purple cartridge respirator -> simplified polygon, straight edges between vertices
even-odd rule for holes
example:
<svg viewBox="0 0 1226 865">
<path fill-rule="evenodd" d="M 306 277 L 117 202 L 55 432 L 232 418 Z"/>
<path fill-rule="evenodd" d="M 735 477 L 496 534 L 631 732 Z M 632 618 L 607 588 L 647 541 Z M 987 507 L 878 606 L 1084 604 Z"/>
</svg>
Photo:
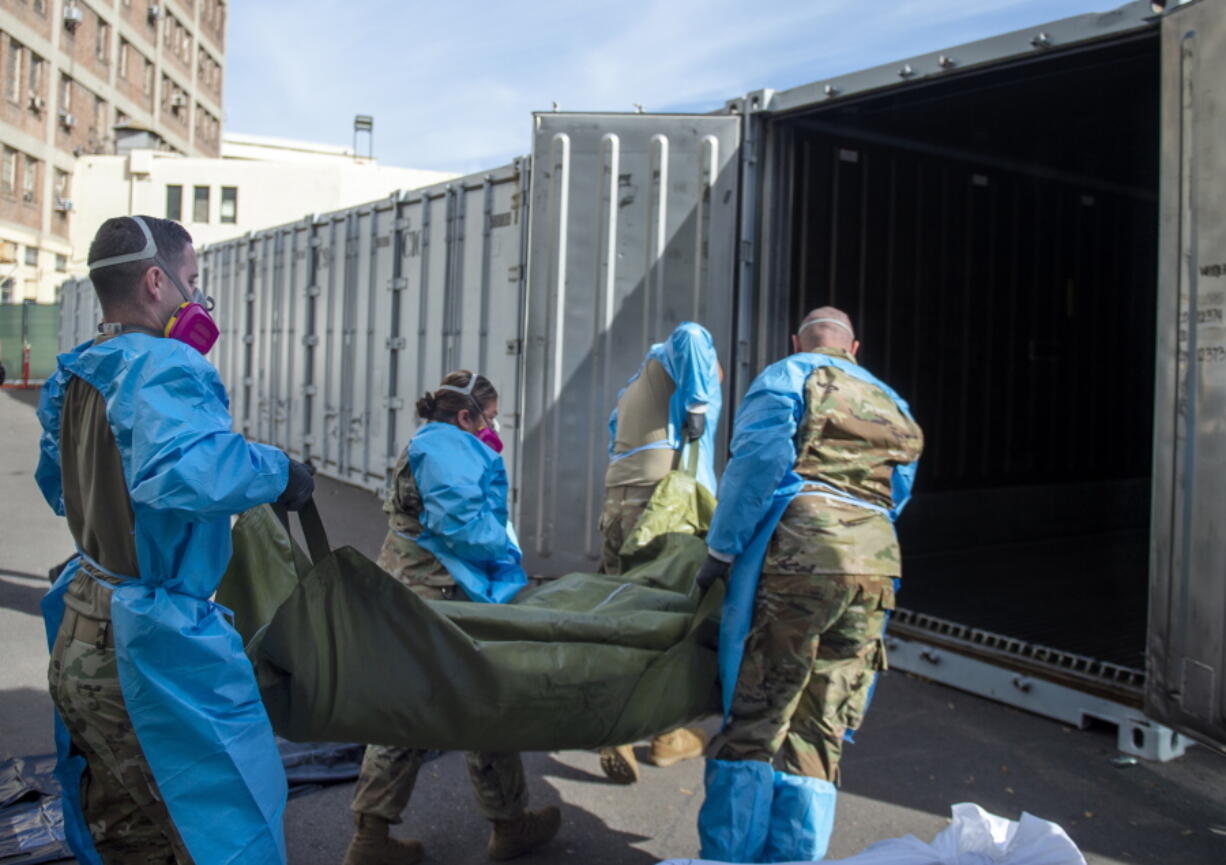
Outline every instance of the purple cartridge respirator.
<svg viewBox="0 0 1226 865">
<path fill-rule="evenodd" d="M 194 295 L 188 292 L 174 273 L 160 257 L 158 249 L 148 226 L 140 216 L 131 216 L 145 236 L 145 247 L 141 251 L 103 259 L 90 264 L 90 272 L 106 267 L 140 261 L 152 260 L 166 275 L 184 298 L 185 302 L 179 306 L 166 325 L 163 332 L 165 336 L 182 342 L 206 355 L 216 342 L 219 335 L 219 330 L 209 311 L 212 301 L 197 290 Z"/>
</svg>

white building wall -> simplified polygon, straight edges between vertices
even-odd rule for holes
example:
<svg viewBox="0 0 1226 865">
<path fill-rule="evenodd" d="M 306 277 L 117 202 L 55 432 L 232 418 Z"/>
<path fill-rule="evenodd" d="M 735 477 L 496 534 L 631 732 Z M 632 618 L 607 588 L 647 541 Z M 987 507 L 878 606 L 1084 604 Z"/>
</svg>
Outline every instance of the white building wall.
<svg viewBox="0 0 1226 865">
<path fill-rule="evenodd" d="M 419 188 L 457 177 L 452 173 L 381 166 L 343 154 L 311 159 L 302 153 L 292 161 L 263 161 L 247 158 L 201 159 L 143 150 L 120 156 L 85 156 L 79 160 L 73 183 L 74 213 L 69 270 L 77 275 L 87 271 L 88 247 L 100 223 L 113 216 L 139 214 L 174 218 L 167 211 L 168 187 L 179 186 L 182 191 L 181 223 L 190 231 L 197 246 L 232 238 L 252 231 L 300 219 L 304 214 L 337 210 L 385 197 L 396 191 Z M 221 222 L 222 187 L 237 189 L 237 219 L 233 224 Z M 207 218 L 198 220 L 193 206 L 196 187 L 208 188 Z"/>
</svg>

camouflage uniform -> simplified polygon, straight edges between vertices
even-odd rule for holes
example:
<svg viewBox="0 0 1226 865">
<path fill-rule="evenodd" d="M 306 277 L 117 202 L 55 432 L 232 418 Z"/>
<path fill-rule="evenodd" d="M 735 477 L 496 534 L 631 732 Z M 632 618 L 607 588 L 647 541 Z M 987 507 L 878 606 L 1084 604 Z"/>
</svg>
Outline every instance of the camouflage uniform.
<svg viewBox="0 0 1226 865">
<path fill-rule="evenodd" d="M 601 573 L 616 575 L 621 573 L 622 563 L 619 551 L 638 523 L 654 492 L 654 486 L 631 486 L 627 485 L 607 488 L 599 527 L 603 538 Z"/>
<path fill-rule="evenodd" d="M 656 486 L 674 467 L 678 455 L 672 448 L 654 448 L 640 451 L 610 463 L 605 475 L 606 495 L 599 527 L 603 538 L 602 573 L 617 575 L 621 573 L 621 560 L 618 552 L 641 516 Z M 613 449 L 615 454 L 623 454 L 645 445 L 667 440 L 669 428 L 669 405 L 676 387 L 661 363 L 653 358 L 647 361 L 640 376 L 627 386 L 617 403 L 618 421 Z"/>
<path fill-rule="evenodd" d="M 720 760 L 773 760 L 780 751 L 785 772 L 837 782 L 844 732 L 860 726 L 875 673 L 887 667 L 882 635 L 887 612 L 894 608 L 894 580 L 901 575 L 901 557 L 892 522 L 883 514 L 818 495 L 798 496 L 785 511 L 770 541 L 758 586 L 753 619 L 731 707 L 729 724 L 712 744 L 710 753 Z M 902 414 L 884 391 L 825 365 L 811 372 L 805 383 L 805 414 L 797 430 L 797 475 L 828 486 L 848 496 L 886 508 L 892 507 L 891 480 L 894 465 L 917 461 L 923 445 L 920 428 Z M 851 361 L 850 355 L 832 348 L 818 350 Z"/>
<path fill-rule="evenodd" d="M 397 463 L 393 487 L 383 507 L 389 515 L 389 531 L 378 559 L 380 566 L 425 600 L 466 600 L 465 596 L 444 566 L 429 552 L 404 535 L 416 536 L 423 530 L 419 519 L 423 505 L 405 452 Z M 380 745 L 367 745 L 351 808 L 358 815 L 369 814 L 392 823 L 400 823 L 427 751 Z M 520 756 L 516 753 L 471 752 L 465 755 L 481 813 L 490 820 L 512 820 L 524 814 L 528 798 Z"/>
<path fill-rule="evenodd" d="M 115 581 L 84 563 L 67 588 L 64 615 L 52 649 L 48 675 L 51 696 L 70 735 L 73 749 L 87 760 L 80 788 L 81 806 L 98 854 L 109 865 L 191 864 L 191 860 L 163 802 L 132 725 L 121 690 L 111 627 L 111 590 L 98 583 Z M 132 515 L 121 459 L 106 417 L 104 397 L 85 382 L 74 378 L 67 387 L 61 415 L 61 454 L 65 512 L 70 530 L 79 548 L 115 573 L 137 574 Z"/>
</svg>

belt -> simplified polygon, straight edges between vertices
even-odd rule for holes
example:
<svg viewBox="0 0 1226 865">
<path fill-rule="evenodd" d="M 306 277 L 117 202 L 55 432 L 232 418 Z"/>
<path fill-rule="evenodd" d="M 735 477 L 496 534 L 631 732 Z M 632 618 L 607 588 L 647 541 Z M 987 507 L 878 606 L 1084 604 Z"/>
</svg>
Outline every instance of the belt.
<svg viewBox="0 0 1226 865">
<path fill-rule="evenodd" d="M 80 570 L 85 572 L 96 580 L 115 586 L 123 584 L 127 579 L 104 569 L 99 565 L 95 564 L 91 559 L 82 554 L 80 560 Z"/>
</svg>

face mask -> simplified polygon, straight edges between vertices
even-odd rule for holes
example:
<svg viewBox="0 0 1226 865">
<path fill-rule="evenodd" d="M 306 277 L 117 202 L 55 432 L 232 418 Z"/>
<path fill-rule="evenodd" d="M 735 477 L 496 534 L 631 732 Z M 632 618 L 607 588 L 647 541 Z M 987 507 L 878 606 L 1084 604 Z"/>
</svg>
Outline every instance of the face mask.
<svg viewBox="0 0 1226 865">
<path fill-rule="evenodd" d="M 477 438 L 497 453 L 501 453 L 504 449 L 504 445 L 497 431 L 491 427 L 484 427 L 475 434 Z"/>
<path fill-rule="evenodd" d="M 202 354 L 208 354 L 219 336 L 219 329 L 204 305 L 195 301 L 189 301 L 180 305 L 167 324 L 164 333 L 167 337 L 178 340 L 196 349 Z"/>
<path fill-rule="evenodd" d="M 90 272 L 106 267 L 138 261 L 153 260 L 178 290 L 185 302 L 179 306 L 165 326 L 164 336 L 183 342 L 205 355 L 214 346 L 219 334 L 219 330 L 209 311 L 210 302 L 200 291 L 190 294 L 168 266 L 160 259 L 158 249 L 148 226 L 140 216 L 131 216 L 144 233 L 146 243 L 145 248 L 139 252 L 116 256 L 91 263 Z"/>
</svg>

